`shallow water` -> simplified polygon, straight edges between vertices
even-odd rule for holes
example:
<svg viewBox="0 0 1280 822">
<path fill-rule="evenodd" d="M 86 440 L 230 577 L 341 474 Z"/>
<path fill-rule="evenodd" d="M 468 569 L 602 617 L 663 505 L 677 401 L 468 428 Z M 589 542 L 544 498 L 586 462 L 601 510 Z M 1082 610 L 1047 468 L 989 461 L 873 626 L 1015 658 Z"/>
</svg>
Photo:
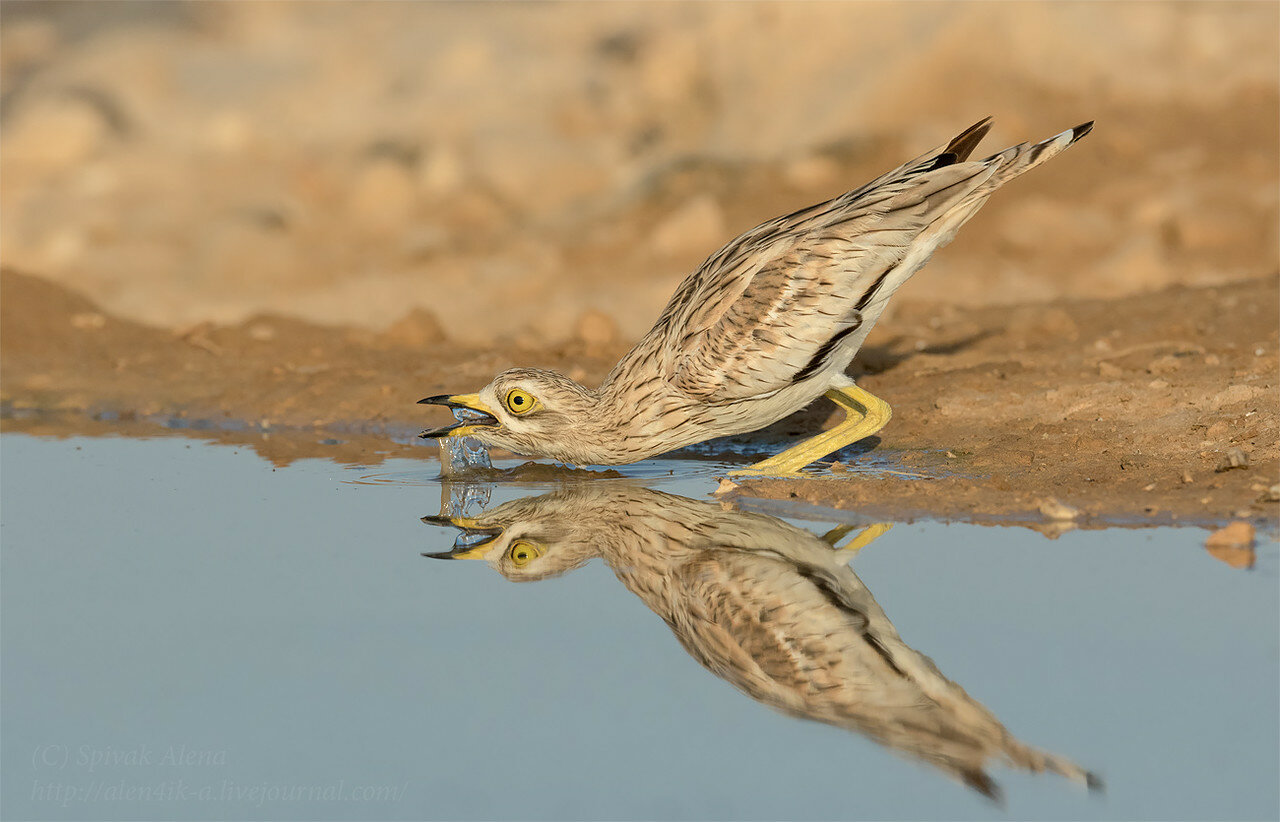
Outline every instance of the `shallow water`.
<svg viewBox="0 0 1280 822">
<path fill-rule="evenodd" d="M 1276 548 L 1264 543 L 1253 571 L 1233 570 L 1205 553 L 1201 529 L 1074 531 L 1053 542 L 1022 528 L 900 523 L 857 551 L 847 571 L 821 535 L 843 545 L 876 523 L 850 515 L 847 535 L 823 523 L 727 511 L 708 497 L 717 468 L 685 459 L 641 464 L 627 478 L 461 488 L 473 532 L 455 552 L 477 552 L 491 562 L 440 562 L 420 555 L 453 551 L 459 530 L 420 521 L 448 510 L 460 487 L 440 488 L 438 463 L 403 459 L 372 468 L 346 468 L 317 459 L 276 470 L 247 450 L 180 440 L 3 438 L 1 595 L 4 819 L 387 819 L 1276 818 L 1279 619 Z M 768 690 L 736 673 L 730 657 L 776 672 L 749 632 L 730 630 L 719 646 L 687 628 L 700 608 L 764 595 L 785 606 L 802 590 L 826 592 L 795 619 L 834 607 L 855 630 L 831 656 L 872 694 L 923 681 L 953 717 L 989 715 L 1017 739 L 1100 773 L 1107 790 L 1092 793 L 1063 777 L 992 765 L 988 773 L 1005 791 L 1002 806 L 947 775 L 936 734 L 891 735 L 875 723 L 893 715 L 901 727 L 928 727 L 921 715 L 885 704 L 867 716 L 848 711 L 837 727 L 770 711 Z M 675 578 L 691 580 L 686 596 L 657 596 Z M 585 566 L 524 585 L 508 582 L 574 565 Z M 517 566 L 514 537 L 526 537 L 534 552 Z"/>
</svg>

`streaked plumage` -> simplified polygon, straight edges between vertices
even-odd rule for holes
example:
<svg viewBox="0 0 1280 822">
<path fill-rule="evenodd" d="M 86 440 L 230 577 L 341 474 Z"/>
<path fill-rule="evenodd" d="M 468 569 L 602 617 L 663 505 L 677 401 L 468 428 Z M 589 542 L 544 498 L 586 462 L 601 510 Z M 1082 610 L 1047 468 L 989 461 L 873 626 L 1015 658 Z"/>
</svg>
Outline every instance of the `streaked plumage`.
<svg viewBox="0 0 1280 822">
<path fill-rule="evenodd" d="M 624 585 L 666 622 L 685 649 L 706 668 L 755 699 L 781 712 L 860 732 L 898 752 L 925 761 L 992 798 L 999 791 L 984 769 L 992 759 L 1033 771 L 1053 771 L 1085 784 L 1096 785 L 1097 779 L 1068 760 L 1024 745 L 1013 737 L 989 711 L 941 673 L 931 660 L 905 644 L 861 580 L 847 565 L 853 550 L 840 549 L 804 530 L 762 514 L 744 513 L 647 489 L 612 484 L 587 483 L 497 506 L 473 518 L 425 517 L 426 522 L 463 527 L 462 547 L 437 557 L 483 559 L 510 580 L 525 581 L 557 576 L 600 555 Z"/>
<path fill-rule="evenodd" d="M 990 127 L 989 117 L 940 147 L 840 197 L 767 222 L 743 234 L 710 257 L 681 284 L 652 329 L 614 368 L 598 389 L 591 390 L 552 372 L 518 368 L 503 373 L 476 395 L 430 397 L 421 402 L 470 407 L 489 416 L 483 421 L 422 432 L 424 437 L 468 435 L 518 453 L 548 456 L 574 464 L 626 464 L 711 438 L 749 432 L 776 422 L 825 394 L 856 412 L 837 435 L 794 448 L 761 465 L 779 473 L 792 471 L 880 428 L 888 419 L 888 405 L 854 387 L 844 372 L 894 292 L 955 234 L 997 188 L 1060 152 L 1090 131 L 1090 122 L 1037 144 L 1023 143 L 976 162 L 967 159 Z M 519 409 L 507 404 L 513 390 L 532 398 L 536 404 Z"/>
</svg>

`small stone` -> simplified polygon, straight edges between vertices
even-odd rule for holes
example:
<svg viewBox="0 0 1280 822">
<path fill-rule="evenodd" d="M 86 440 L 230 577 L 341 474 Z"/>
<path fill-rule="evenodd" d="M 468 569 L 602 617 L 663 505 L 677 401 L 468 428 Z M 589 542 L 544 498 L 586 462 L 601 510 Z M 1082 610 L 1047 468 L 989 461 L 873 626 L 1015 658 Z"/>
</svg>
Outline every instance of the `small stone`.
<svg viewBox="0 0 1280 822">
<path fill-rule="evenodd" d="M 1205 436 L 1210 442 L 1219 440 L 1229 435 L 1231 428 L 1230 422 L 1226 420 L 1219 420 L 1211 425 L 1207 430 Z"/>
<path fill-rule="evenodd" d="M 575 332 L 578 339 L 590 346 L 606 346 L 616 341 L 619 336 L 619 328 L 614 319 L 601 311 L 592 309 L 587 311 L 580 315 L 575 325 Z"/>
<path fill-rule="evenodd" d="M 1123 376 L 1123 369 L 1109 362 L 1102 362 L 1098 364 L 1099 375 L 1106 379 L 1116 379 Z"/>
<path fill-rule="evenodd" d="M 1232 567 L 1244 569 L 1252 568 L 1255 562 L 1254 544 L 1255 536 L 1255 527 L 1247 521 L 1237 520 L 1216 531 L 1206 539 L 1205 546 L 1211 555 Z"/>
<path fill-rule="evenodd" d="M 422 164 L 419 176 L 419 183 L 428 194 L 439 197 L 450 195 L 459 191 L 465 186 L 468 174 L 460 157 L 450 146 L 438 145 L 428 153 Z"/>
<path fill-rule="evenodd" d="M 951 451 L 947 451 L 946 453 L 946 457 L 953 459 L 957 458 L 957 455 L 955 453 Z"/>
<path fill-rule="evenodd" d="M 34 166 L 44 170 L 64 169 L 83 162 L 99 150 L 109 133 L 109 127 L 101 111 L 85 99 L 74 97 L 41 97 L 7 115 L 5 147 L 6 158 L 15 164 Z"/>
<path fill-rule="evenodd" d="M 214 116 L 206 128 L 206 139 L 209 145 L 216 150 L 227 153 L 235 153 L 245 150 L 252 141 L 254 134 L 251 118 L 243 112 L 235 111 L 223 111 Z"/>
<path fill-rule="evenodd" d="M 1143 490 L 1147 492 L 1153 491 L 1157 487 L 1157 483 L 1154 482 L 1144 486 Z"/>
<path fill-rule="evenodd" d="M 1280 501 L 1280 484 L 1274 484 L 1264 491 L 1259 499 L 1262 502 L 1275 502 Z"/>
<path fill-rule="evenodd" d="M 1175 372 L 1181 368 L 1181 363 L 1179 359 L 1172 355 L 1166 355 L 1151 361 L 1146 367 L 1147 372 L 1154 375 L 1160 375 Z"/>
<path fill-rule="evenodd" d="M 1248 455 L 1241 449 L 1237 447 L 1228 450 L 1222 457 L 1215 468 L 1215 472 L 1220 473 L 1238 468 L 1247 468 L 1249 464 Z"/>
<path fill-rule="evenodd" d="M 1204 356 L 1204 364 L 1207 366 L 1218 366 L 1221 362 L 1220 358 L 1217 355 L 1209 354 Z"/>
<path fill-rule="evenodd" d="M 1159 390 L 1168 388 L 1170 384 L 1166 381 L 1162 379 L 1157 379 L 1148 383 L 1148 387 L 1155 390 Z"/>
<path fill-rule="evenodd" d="M 1077 519 L 1080 515 L 1080 511 L 1053 498 L 1039 500 L 1038 509 L 1046 518 L 1056 521 L 1071 521 Z"/>
<path fill-rule="evenodd" d="M 367 228 L 389 234 L 400 230 L 409 216 L 417 196 L 415 182 L 402 164 L 390 159 L 379 159 L 368 164 L 357 177 L 355 185 L 348 199 L 348 206 L 352 217 Z"/>
<path fill-rule="evenodd" d="M 442 342 L 446 339 L 445 331 L 434 313 L 422 307 L 417 307 L 387 328 L 381 336 L 384 341 L 402 347 L 419 349 Z"/>
<path fill-rule="evenodd" d="M 651 237 L 653 248 L 660 254 L 667 256 L 700 253 L 722 241 L 726 232 L 726 223 L 722 208 L 713 196 L 704 193 L 690 200 L 671 213 L 654 228 Z"/>
<path fill-rule="evenodd" d="M 82 330 L 95 330 L 103 328 L 106 323 L 106 318 L 103 314 L 96 312 L 82 312 L 72 316 L 70 322 L 73 327 Z"/>
<path fill-rule="evenodd" d="M 741 487 L 738 484 L 727 478 L 721 478 L 717 487 L 712 493 L 713 496 L 721 496 L 729 494 Z"/>
<path fill-rule="evenodd" d="M 1237 384 L 1231 386 L 1214 396 L 1210 402 L 1211 409 L 1216 411 L 1225 406 L 1250 401 L 1265 394 L 1265 389 L 1257 386 L 1250 386 Z"/>
<path fill-rule="evenodd" d="M 790 184 L 798 188 L 814 188 L 826 184 L 836 178 L 840 171 L 838 164 L 831 159 L 818 155 L 807 155 L 788 162 L 783 168 L 782 172 L 785 180 Z"/>
<path fill-rule="evenodd" d="M 1182 483 L 1189 484 L 1193 482 L 1193 477 L 1190 471 L 1185 470 L 1182 472 L 1181 479 Z"/>
</svg>

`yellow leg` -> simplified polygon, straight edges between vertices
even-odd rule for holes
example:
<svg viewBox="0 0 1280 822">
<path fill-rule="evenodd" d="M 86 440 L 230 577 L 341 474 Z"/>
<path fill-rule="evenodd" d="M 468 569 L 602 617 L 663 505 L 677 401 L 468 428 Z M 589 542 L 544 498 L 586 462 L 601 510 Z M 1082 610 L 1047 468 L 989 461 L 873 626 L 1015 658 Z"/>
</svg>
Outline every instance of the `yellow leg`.
<svg viewBox="0 0 1280 822">
<path fill-rule="evenodd" d="M 836 549 L 837 556 L 844 562 L 850 562 L 860 550 L 882 536 L 892 528 L 894 524 L 881 522 L 869 525 L 860 532 L 845 546 L 838 546 L 837 542 L 832 542 L 832 547 Z"/>
<path fill-rule="evenodd" d="M 855 385 L 826 391 L 825 396 L 847 411 L 846 419 L 834 427 L 760 462 L 746 468 L 730 472 L 731 475 L 777 476 L 796 473 L 805 466 L 851 444 L 874 434 L 887 424 L 891 415 L 890 405 Z"/>
</svg>

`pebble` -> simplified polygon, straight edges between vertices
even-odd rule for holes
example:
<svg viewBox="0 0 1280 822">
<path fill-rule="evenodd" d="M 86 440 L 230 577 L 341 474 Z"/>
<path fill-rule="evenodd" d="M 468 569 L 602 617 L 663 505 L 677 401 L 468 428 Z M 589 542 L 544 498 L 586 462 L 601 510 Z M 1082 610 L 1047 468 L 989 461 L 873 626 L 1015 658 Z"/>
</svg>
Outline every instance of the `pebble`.
<svg viewBox="0 0 1280 822">
<path fill-rule="evenodd" d="M 727 478 L 721 478 L 717 487 L 712 493 L 713 496 L 722 496 L 731 493 L 740 487 L 738 484 Z"/>
<path fill-rule="evenodd" d="M 798 158 L 787 163 L 782 170 L 784 179 L 790 184 L 798 188 L 815 188 L 827 184 L 838 176 L 840 172 L 839 166 L 835 161 L 823 156 L 811 154 Z"/>
<path fill-rule="evenodd" d="M 703 193 L 691 199 L 670 214 L 654 228 L 651 239 L 654 249 L 662 255 L 675 256 L 683 254 L 702 253 L 724 241 L 726 232 L 726 221 L 721 207 L 714 197 Z"/>
<path fill-rule="evenodd" d="M 443 342 L 447 336 L 440 322 L 434 313 L 422 307 L 417 307 L 387 328 L 381 336 L 387 342 L 407 348 L 419 349 Z"/>
<path fill-rule="evenodd" d="M 1206 543 L 1205 547 L 1212 558 L 1229 566 L 1243 570 L 1249 570 L 1257 560 L 1253 552 L 1253 544 L 1243 545 L 1231 545 L 1227 544 L 1213 545 Z"/>
<path fill-rule="evenodd" d="M 1046 518 L 1056 521 L 1071 521 L 1076 519 L 1082 514 L 1079 510 L 1063 503 L 1054 498 L 1048 498 L 1039 501 L 1038 509 Z"/>
<path fill-rule="evenodd" d="M 70 321 L 72 326 L 81 330 L 95 330 L 103 328 L 106 323 L 106 318 L 103 314 L 96 312 L 82 312 L 72 316 Z"/>
<path fill-rule="evenodd" d="M 67 97 L 37 100 L 8 116 L 5 146 L 6 160 L 38 167 L 42 170 L 58 170 L 72 167 L 82 162 L 98 151 L 108 134 L 109 128 L 101 112 L 84 99 Z"/>
<path fill-rule="evenodd" d="M 1254 561 L 1254 553 L 1255 527 L 1247 521 L 1237 520 L 1216 531 L 1206 539 L 1205 546 L 1215 557 L 1234 567 L 1243 568 L 1253 567 Z"/>
<path fill-rule="evenodd" d="M 1250 386 L 1239 384 L 1235 384 L 1220 392 L 1211 399 L 1210 404 L 1211 409 L 1216 411 L 1227 405 L 1235 404 L 1250 401 L 1265 394 L 1266 390 L 1258 386 Z"/>
<path fill-rule="evenodd" d="M 364 226 L 391 234 L 401 229 L 413 207 L 417 196 L 415 183 L 403 165 L 391 159 L 379 159 L 368 164 L 359 174 L 347 202 L 350 215 Z"/>
<path fill-rule="evenodd" d="M 1219 473 L 1238 468 L 1247 468 L 1249 464 L 1248 455 L 1241 449 L 1237 447 L 1228 450 L 1222 457 L 1215 468 L 1215 472 Z"/>
<path fill-rule="evenodd" d="M 467 183 L 468 173 L 460 156 L 448 145 L 437 145 L 429 151 L 422 164 L 418 177 L 418 181 L 423 190 L 431 196 L 440 197 L 451 195 L 463 189 Z"/>
<path fill-rule="evenodd" d="M 1172 355 L 1165 355 L 1151 361 L 1146 367 L 1147 372 L 1154 375 L 1160 375 L 1175 372 L 1181 368 L 1181 363 L 1178 358 Z"/>
<path fill-rule="evenodd" d="M 606 346 L 616 341 L 619 337 L 619 329 L 615 320 L 610 316 L 599 310 L 591 309 L 580 315 L 575 324 L 575 332 L 578 339 L 590 346 Z"/>
</svg>

